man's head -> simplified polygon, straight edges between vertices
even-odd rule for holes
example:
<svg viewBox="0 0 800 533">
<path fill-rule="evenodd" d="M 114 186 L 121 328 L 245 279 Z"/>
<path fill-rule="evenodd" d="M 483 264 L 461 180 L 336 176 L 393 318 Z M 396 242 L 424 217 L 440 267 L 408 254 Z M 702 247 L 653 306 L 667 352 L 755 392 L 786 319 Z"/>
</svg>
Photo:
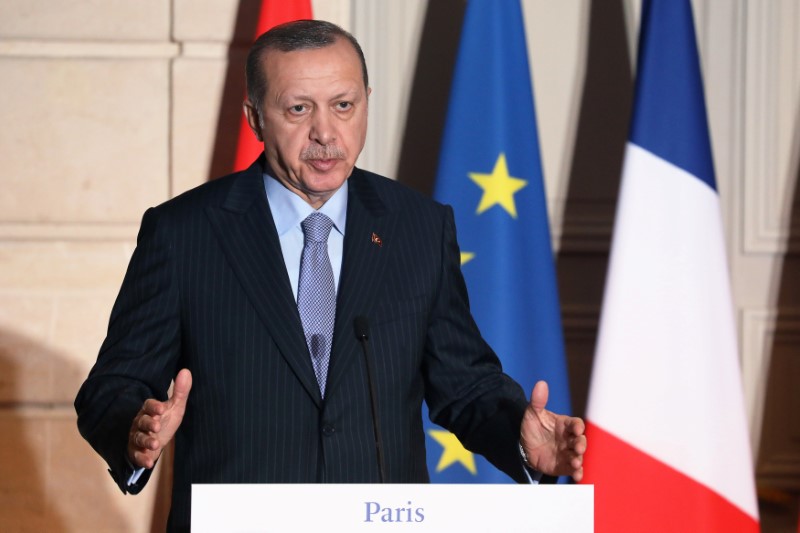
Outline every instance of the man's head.
<svg viewBox="0 0 800 533">
<path fill-rule="evenodd" d="M 249 52 L 246 69 L 248 97 L 244 107 L 250 126 L 258 138 L 264 142 L 266 158 L 274 174 L 281 182 L 315 207 L 321 206 L 348 178 L 365 142 L 369 90 L 365 60 L 359 45 L 351 35 L 334 24 L 322 21 L 306 20 L 279 25 L 259 37 Z"/>
</svg>

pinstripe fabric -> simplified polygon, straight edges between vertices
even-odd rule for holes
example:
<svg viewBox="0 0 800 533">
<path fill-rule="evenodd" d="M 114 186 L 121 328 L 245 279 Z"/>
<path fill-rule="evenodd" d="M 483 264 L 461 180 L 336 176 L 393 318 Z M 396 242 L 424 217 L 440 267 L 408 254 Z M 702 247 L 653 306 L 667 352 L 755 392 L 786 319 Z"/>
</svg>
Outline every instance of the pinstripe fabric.
<svg viewBox="0 0 800 533">
<path fill-rule="evenodd" d="M 321 399 L 262 183 L 263 157 L 246 171 L 213 181 L 148 211 L 143 219 L 137 246 L 111 316 L 108 333 L 96 363 L 75 401 L 79 430 L 110 466 L 110 472 L 124 492 L 138 493 L 149 479 L 147 472 L 134 487 L 126 487 L 125 449 L 130 423 L 146 397 L 165 399 L 169 382 L 183 366 L 194 373 L 185 419 L 177 434 L 171 529 L 180 530 L 189 524 L 191 483 L 374 482 L 378 480 L 366 374 L 352 322 L 357 315 L 369 317 L 388 478 L 388 482 L 426 482 L 425 442 L 419 410 L 424 396 L 436 422 L 451 429 L 472 450 L 483 454 L 514 478 L 524 482 L 516 447 L 522 413 L 527 402 L 522 390 L 501 372 L 497 358 L 481 338 L 469 313 L 451 210 L 382 177 L 357 169 L 350 178 L 347 222 L 333 342 L 325 400 Z"/>
</svg>

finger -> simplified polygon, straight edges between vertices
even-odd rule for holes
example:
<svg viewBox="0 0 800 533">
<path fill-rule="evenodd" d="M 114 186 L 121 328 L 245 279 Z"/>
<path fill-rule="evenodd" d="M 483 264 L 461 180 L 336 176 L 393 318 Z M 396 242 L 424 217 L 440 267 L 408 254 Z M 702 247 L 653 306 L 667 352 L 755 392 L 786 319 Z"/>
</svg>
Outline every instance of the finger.
<svg viewBox="0 0 800 533">
<path fill-rule="evenodd" d="M 582 435 L 584 432 L 585 426 L 580 418 L 567 416 L 560 417 L 563 422 L 563 432 L 566 437 L 576 437 Z"/>
<path fill-rule="evenodd" d="M 565 440 L 565 447 L 578 453 L 585 453 L 586 447 L 586 438 L 582 435 L 577 436 L 571 436 Z"/>
<path fill-rule="evenodd" d="M 137 432 L 134 434 L 133 443 L 138 450 L 147 451 L 158 451 L 160 447 L 160 441 L 154 435 L 141 432 Z"/>
<path fill-rule="evenodd" d="M 571 459 L 569 463 L 570 465 L 573 470 L 577 470 L 581 468 L 583 463 L 583 455 L 576 455 L 571 458 Z"/>
<path fill-rule="evenodd" d="M 136 424 L 136 428 L 140 431 L 147 433 L 158 433 L 161 428 L 161 423 L 160 418 L 156 418 L 146 415 L 139 418 Z"/>
<path fill-rule="evenodd" d="M 586 452 L 587 448 L 587 440 L 585 436 L 581 435 L 574 442 L 572 447 L 575 452 L 582 455 Z"/>
<path fill-rule="evenodd" d="M 547 382 L 543 381 L 538 381 L 535 385 L 531 397 L 531 405 L 537 413 L 545 409 L 549 395 L 549 388 Z"/>
<path fill-rule="evenodd" d="M 149 399 L 144 402 L 141 411 L 145 414 L 151 416 L 159 416 L 165 413 L 167 407 L 165 403 L 154 399 Z"/>
<path fill-rule="evenodd" d="M 583 435 L 585 432 L 585 425 L 584 421 L 580 418 L 576 417 L 571 417 L 568 423 L 568 427 L 574 435 Z"/>
<path fill-rule="evenodd" d="M 158 438 L 151 435 L 147 435 L 144 441 L 144 448 L 151 451 L 155 452 L 159 452 L 161 449 L 161 443 Z"/>
<path fill-rule="evenodd" d="M 576 471 L 576 472 L 572 474 L 572 478 L 573 478 L 575 482 L 579 482 L 582 480 L 583 476 L 583 469 L 581 466 L 581 468 Z"/>
<path fill-rule="evenodd" d="M 152 452 L 146 451 L 136 451 L 133 455 L 133 464 L 140 468 L 144 468 L 151 469 L 154 467 L 156 458 Z"/>
<path fill-rule="evenodd" d="M 191 372 L 185 368 L 180 371 L 176 377 L 173 389 L 173 393 L 168 402 L 173 407 L 184 408 L 192 385 L 192 377 Z"/>
</svg>

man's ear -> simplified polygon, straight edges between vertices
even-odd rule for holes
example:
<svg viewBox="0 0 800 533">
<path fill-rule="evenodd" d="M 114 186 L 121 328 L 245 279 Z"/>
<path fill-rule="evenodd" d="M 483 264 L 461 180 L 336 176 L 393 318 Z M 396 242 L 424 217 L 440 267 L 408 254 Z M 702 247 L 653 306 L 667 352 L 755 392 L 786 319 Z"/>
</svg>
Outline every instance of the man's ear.
<svg viewBox="0 0 800 533">
<path fill-rule="evenodd" d="M 248 124 L 251 130 L 259 142 L 263 142 L 261 131 L 261 123 L 259 111 L 248 99 L 243 102 L 243 110 L 247 119 Z"/>
</svg>

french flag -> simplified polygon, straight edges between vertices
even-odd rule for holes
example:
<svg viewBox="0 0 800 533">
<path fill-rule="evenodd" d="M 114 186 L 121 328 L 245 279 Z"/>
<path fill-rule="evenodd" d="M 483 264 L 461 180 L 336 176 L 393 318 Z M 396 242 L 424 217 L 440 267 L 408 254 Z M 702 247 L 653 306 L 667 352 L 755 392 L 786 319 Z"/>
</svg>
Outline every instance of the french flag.
<svg viewBox="0 0 800 533">
<path fill-rule="evenodd" d="M 643 0 L 634 110 L 624 166 L 586 418 L 589 449 L 585 457 L 585 483 L 595 484 L 595 525 L 598 532 L 670 531 L 745 532 L 760 530 L 740 373 L 735 326 L 719 201 L 714 173 L 701 74 L 690 0 Z"/>
</svg>

